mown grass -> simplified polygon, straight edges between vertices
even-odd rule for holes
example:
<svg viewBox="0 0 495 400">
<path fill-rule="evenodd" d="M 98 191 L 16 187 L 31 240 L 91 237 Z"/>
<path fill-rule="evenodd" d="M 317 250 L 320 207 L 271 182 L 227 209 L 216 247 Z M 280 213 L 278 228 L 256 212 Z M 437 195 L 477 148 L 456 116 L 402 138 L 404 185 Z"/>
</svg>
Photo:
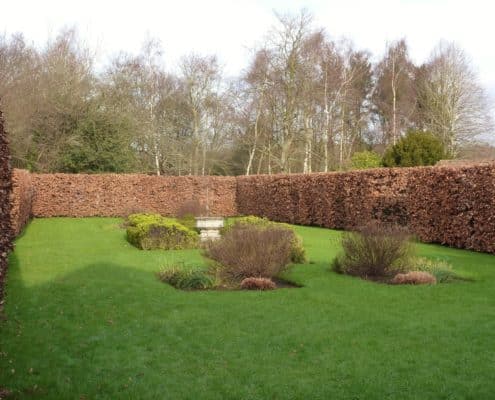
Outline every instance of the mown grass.
<svg viewBox="0 0 495 400">
<path fill-rule="evenodd" d="M 84 219 L 55 218 L 33 221 L 16 244 L 9 271 L 4 321 L 0 322 L 0 386 L 12 390 L 12 398 L 69 399 L 433 399 L 491 399 L 495 392 L 495 256 L 428 245 L 419 245 L 420 255 L 448 260 L 458 272 L 475 280 L 432 286 L 392 286 L 368 282 L 328 271 L 331 260 L 339 250 L 338 242 L 339 232 L 317 228 L 296 227 L 304 239 L 310 263 L 296 266 L 287 276 L 305 287 L 298 289 L 282 289 L 270 292 L 218 291 L 182 292 L 160 282 L 153 275 L 162 265 L 184 262 L 187 268 L 205 264 L 198 251 L 141 251 L 127 244 L 119 219 L 92 218 Z"/>
</svg>

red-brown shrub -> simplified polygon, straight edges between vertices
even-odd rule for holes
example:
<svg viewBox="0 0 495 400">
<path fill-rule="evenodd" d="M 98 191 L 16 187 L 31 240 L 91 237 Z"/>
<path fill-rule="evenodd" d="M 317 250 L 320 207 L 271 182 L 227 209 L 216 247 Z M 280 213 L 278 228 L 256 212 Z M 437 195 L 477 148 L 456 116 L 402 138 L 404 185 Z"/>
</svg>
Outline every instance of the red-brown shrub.
<svg viewBox="0 0 495 400">
<path fill-rule="evenodd" d="M 8 253 L 12 247 L 12 243 L 13 233 L 11 223 L 11 202 L 12 180 L 12 174 L 10 162 L 10 157 L 6 132 L 4 131 L 2 114 L 0 111 L 0 309 L 2 308 L 3 300 L 3 286 L 6 274 L 8 263 Z"/>
<path fill-rule="evenodd" d="M 413 271 L 406 273 L 398 273 L 391 281 L 391 283 L 396 284 L 436 284 L 436 278 L 431 274 L 427 272 L 419 271 Z"/>
<path fill-rule="evenodd" d="M 234 282 L 253 276 L 271 278 L 277 275 L 286 269 L 290 262 L 294 232 L 290 229 L 282 227 L 269 227 L 261 228 L 257 226 L 245 225 L 234 225 L 221 239 L 209 243 L 205 250 L 205 255 L 217 263 L 220 275 L 226 280 Z"/>
<path fill-rule="evenodd" d="M 11 201 L 12 205 L 11 212 L 11 223 L 14 234 L 16 236 L 21 232 L 24 227 L 29 221 L 31 214 L 34 191 L 31 178 L 31 174 L 27 170 L 14 169 L 12 177 L 12 186 Z"/>
<path fill-rule="evenodd" d="M 241 289 L 252 290 L 272 290 L 276 288 L 276 284 L 270 279 L 268 278 L 254 277 L 250 277 L 242 280 L 240 284 Z"/>
<path fill-rule="evenodd" d="M 207 211 L 205 205 L 201 203 L 198 199 L 193 199 L 185 201 L 181 204 L 176 214 L 177 217 L 181 219 L 187 217 L 196 217 L 205 216 Z"/>
</svg>

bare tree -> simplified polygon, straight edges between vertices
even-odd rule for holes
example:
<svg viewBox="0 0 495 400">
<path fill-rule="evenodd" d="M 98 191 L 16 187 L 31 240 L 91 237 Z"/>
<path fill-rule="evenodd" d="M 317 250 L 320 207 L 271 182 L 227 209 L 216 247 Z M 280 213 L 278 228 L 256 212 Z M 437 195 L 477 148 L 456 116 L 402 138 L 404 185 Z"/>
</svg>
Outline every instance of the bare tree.
<svg viewBox="0 0 495 400">
<path fill-rule="evenodd" d="M 166 168 L 169 158 L 173 152 L 174 142 L 169 123 L 170 99 L 177 96 L 179 89 L 177 81 L 163 70 L 162 49 L 160 44 L 157 40 L 150 39 L 144 43 L 141 54 L 134 56 L 123 54 L 119 55 L 113 62 L 112 66 L 107 70 L 105 78 L 107 95 L 112 98 L 111 105 L 120 108 L 122 114 L 131 120 L 135 130 L 133 145 L 137 153 L 147 157 L 156 175 L 160 175 Z"/>
<path fill-rule="evenodd" d="M 335 136 L 338 141 L 338 168 L 342 169 L 356 147 L 359 144 L 363 141 L 364 131 L 367 127 L 369 123 L 370 109 L 370 99 L 373 90 L 371 64 L 369 60 L 370 56 L 367 52 L 357 51 L 347 42 L 341 52 L 342 62 L 341 90 L 338 99 L 338 125 Z"/>
<path fill-rule="evenodd" d="M 278 145 L 280 146 L 279 161 L 279 167 L 282 172 L 291 172 L 290 161 L 296 136 L 300 131 L 297 126 L 298 118 L 298 104 L 301 87 L 298 80 L 301 76 L 300 72 L 303 62 L 302 54 L 304 43 L 311 31 L 312 17 L 307 11 L 303 10 L 296 16 L 286 15 L 278 15 L 279 26 L 273 29 L 268 38 L 268 47 L 271 54 L 272 77 L 275 89 L 273 93 L 279 95 L 275 105 L 277 115 L 277 124 L 276 128 Z"/>
<path fill-rule="evenodd" d="M 191 114 L 192 140 L 192 148 L 190 166 L 191 166 L 190 173 L 196 175 L 200 173 L 204 175 L 206 171 L 207 153 L 209 144 L 216 134 L 214 123 L 215 115 L 219 110 L 219 97 L 221 77 L 219 65 L 215 56 L 201 56 L 193 54 L 183 58 L 180 66 L 181 72 L 181 78 L 184 85 L 186 104 Z"/>
<path fill-rule="evenodd" d="M 31 122 L 37 111 L 39 100 L 38 96 L 39 90 L 39 81 L 41 69 L 41 57 L 34 47 L 28 45 L 22 35 L 17 34 L 10 37 L 4 36 L 0 37 L 0 104 L 4 114 L 7 127 L 10 137 L 10 145 L 14 167 L 30 168 L 33 162 L 30 156 L 33 152 L 33 133 L 31 129 Z"/>
<path fill-rule="evenodd" d="M 416 96 L 414 86 L 414 81 L 415 67 L 409 58 L 406 40 L 402 39 L 388 44 L 386 53 L 375 69 L 376 83 L 376 89 L 374 93 L 373 100 L 375 108 L 375 112 L 378 117 L 381 128 L 384 143 L 395 145 L 398 139 L 406 130 L 412 126 L 413 115 L 416 109 Z"/>
<path fill-rule="evenodd" d="M 422 68 L 418 83 L 419 103 L 419 110 L 423 126 L 440 137 L 446 149 L 452 156 L 456 155 L 460 144 L 473 140 L 480 134 L 488 133 L 492 127 L 486 94 L 482 87 L 465 54 L 455 43 L 440 43 L 433 52 L 429 62 Z"/>
</svg>

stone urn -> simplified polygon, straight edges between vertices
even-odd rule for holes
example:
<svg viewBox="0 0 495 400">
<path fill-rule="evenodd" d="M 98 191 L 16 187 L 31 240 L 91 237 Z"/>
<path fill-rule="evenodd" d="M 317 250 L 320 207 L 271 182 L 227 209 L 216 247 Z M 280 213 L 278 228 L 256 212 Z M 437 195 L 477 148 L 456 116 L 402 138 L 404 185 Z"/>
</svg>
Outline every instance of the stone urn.
<svg viewBox="0 0 495 400">
<path fill-rule="evenodd" d="M 200 240 L 203 242 L 210 240 L 216 240 L 220 238 L 220 230 L 224 225 L 224 219 L 221 217 L 196 217 L 196 226 L 200 231 Z"/>
</svg>

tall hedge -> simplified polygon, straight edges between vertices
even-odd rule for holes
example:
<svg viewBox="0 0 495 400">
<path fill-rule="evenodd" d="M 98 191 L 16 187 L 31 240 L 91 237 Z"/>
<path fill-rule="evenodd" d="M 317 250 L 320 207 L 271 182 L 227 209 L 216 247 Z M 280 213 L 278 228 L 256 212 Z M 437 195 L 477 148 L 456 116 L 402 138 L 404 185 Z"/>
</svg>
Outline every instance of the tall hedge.
<svg viewBox="0 0 495 400">
<path fill-rule="evenodd" d="M 4 119 L 0 110 L 0 310 L 3 303 L 3 290 L 6 272 L 8 264 L 8 253 L 12 247 L 12 231 L 10 219 L 11 204 L 12 176 L 12 172 L 10 162 L 10 157 L 6 133 L 4 130 Z"/>
<path fill-rule="evenodd" d="M 238 178 L 237 193 L 237 206 L 240 214 L 263 216 L 275 221 L 342 229 L 351 229 L 362 225 L 371 220 L 397 223 L 407 227 L 423 241 L 486 252 L 495 253 L 495 163 L 456 168 L 447 167 L 385 168 L 337 173 L 250 176 Z"/>
</svg>

